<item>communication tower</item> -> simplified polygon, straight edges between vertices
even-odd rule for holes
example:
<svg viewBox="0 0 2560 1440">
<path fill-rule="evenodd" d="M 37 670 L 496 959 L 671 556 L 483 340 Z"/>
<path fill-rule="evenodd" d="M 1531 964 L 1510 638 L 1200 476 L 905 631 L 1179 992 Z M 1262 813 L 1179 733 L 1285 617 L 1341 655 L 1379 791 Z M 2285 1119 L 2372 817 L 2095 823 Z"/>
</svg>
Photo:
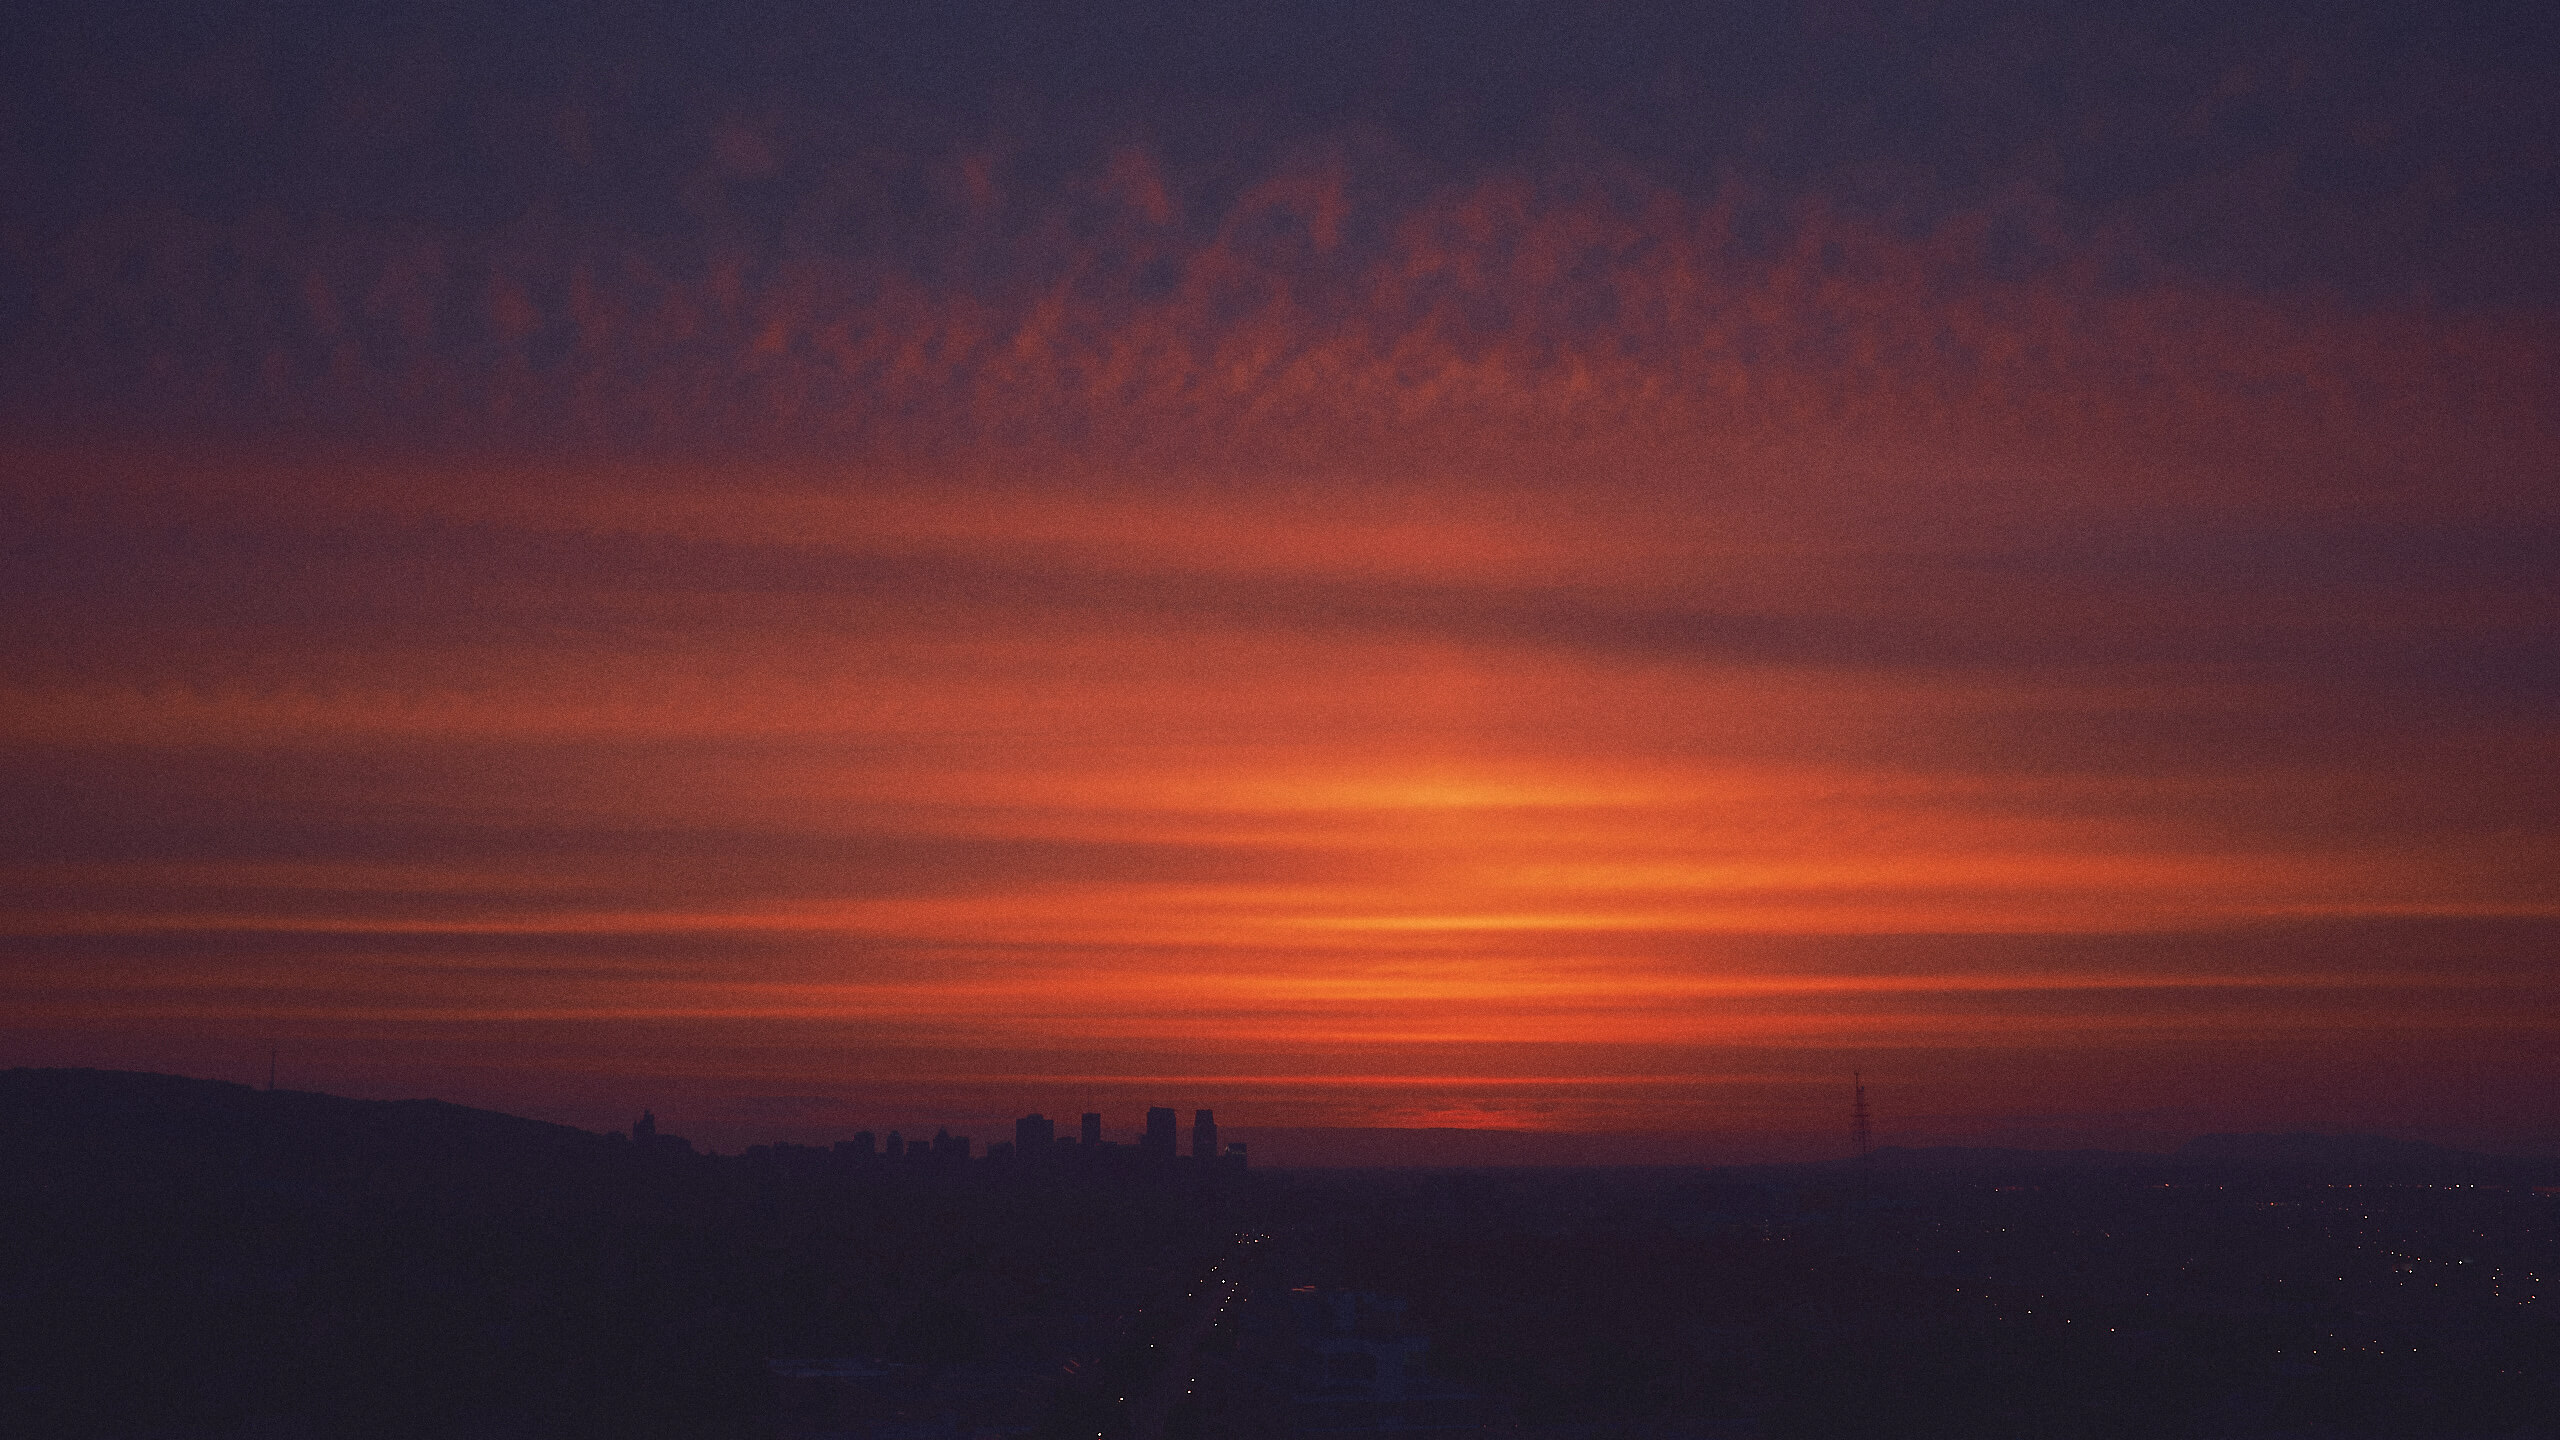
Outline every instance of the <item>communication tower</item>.
<svg viewBox="0 0 2560 1440">
<path fill-rule="evenodd" d="M 1853 1103 L 1851 1121 L 1854 1158 L 1863 1165 L 1872 1161 L 1872 1140 L 1870 1114 L 1860 1072 L 1853 1071 Z"/>
</svg>

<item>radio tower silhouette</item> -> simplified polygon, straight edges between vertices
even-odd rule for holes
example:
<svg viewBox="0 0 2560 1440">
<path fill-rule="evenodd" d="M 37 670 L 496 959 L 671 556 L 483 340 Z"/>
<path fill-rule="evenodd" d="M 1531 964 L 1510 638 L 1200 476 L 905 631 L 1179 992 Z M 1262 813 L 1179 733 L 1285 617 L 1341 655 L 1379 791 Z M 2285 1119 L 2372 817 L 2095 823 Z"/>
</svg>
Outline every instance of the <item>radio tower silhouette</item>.
<svg viewBox="0 0 2560 1440">
<path fill-rule="evenodd" d="M 1870 1114 L 1860 1073 L 1853 1070 L 1853 1104 L 1851 1121 L 1854 1158 L 1864 1166 L 1872 1160 L 1872 1141 Z"/>
</svg>

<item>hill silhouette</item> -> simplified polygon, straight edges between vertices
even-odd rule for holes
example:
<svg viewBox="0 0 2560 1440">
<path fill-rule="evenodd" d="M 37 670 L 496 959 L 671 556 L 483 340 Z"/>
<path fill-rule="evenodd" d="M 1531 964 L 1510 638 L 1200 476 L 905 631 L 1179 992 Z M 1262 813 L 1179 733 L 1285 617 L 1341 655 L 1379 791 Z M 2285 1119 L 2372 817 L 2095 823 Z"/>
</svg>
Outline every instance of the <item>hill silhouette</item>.
<svg viewBox="0 0 2560 1440">
<path fill-rule="evenodd" d="M 2045 1172 L 2137 1172 L 2243 1174 L 2274 1170 L 2314 1173 L 2342 1180 L 2367 1177 L 2419 1181 L 2537 1183 L 2560 1179 L 2560 1159 L 2494 1155 L 2369 1134 L 2291 1133 L 2223 1133 L 2200 1136 L 2167 1153 L 2094 1149 L 2043 1150 L 2014 1147 L 1878 1147 L 1873 1164 L 1883 1172 L 1980 1176 Z"/>
<path fill-rule="evenodd" d="M 1288 1280 L 1408 1295 L 1456 1374 L 1532 1418 L 1602 1434 L 1927 1435 L 2525 1435 L 2520 1417 L 2550 1413 L 2554 1328 L 2543 1299 L 2559 1166 L 2366 1136 L 2209 1135 L 2168 1154 L 1949 1147 L 1877 1151 L 1874 1165 L 1330 1170 L 1261 1177 L 1241 1193 L 1141 1166 L 896 1163 L 794 1145 L 714 1156 L 434 1101 L 365 1101 L 126 1071 L 11 1070 L 0 1086 L 0 1434 L 52 1440 L 593 1437 L 1092 1436 L 1151 1363 L 1200 1266 L 1244 1228 L 1286 1236 Z M 878 1413 L 842 1414 L 834 1380 L 775 1381 L 785 1373 L 876 1377 Z M 1289 1381 L 1284 1338 L 1277 1367 L 1229 1374 L 1237 1395 Z M 1755 1413 L 1761 1429 L 1646 1429 L 1674 1414 L 1739 1426 Z"/>
<path fill-rule="evenodd" d="M 2432 1170 L 2529 1165 L 2534 1162 L 2516 1161 L 2432 1144 L 2368 1134 L 2333 1135 L 2303 1132 L 2282 1133 L 2221 1133 L 2196 1137 L 2180 1147 L 2177 1156 L 2183 1160 L 2210 1164 L 2267 1165 Z"/>
<path fill-rule="evenodd" d="M 57 1437 L 506 1437 L 711 1437 L 773 1434 L 769 1356 L 859 1354 L 926 1373 L 988 1356 L 998 1336 L 1036 1334 L 1062 1311 L 1131 1309 L 1182 1252 L 1212 1232 L 1217 1198 L 1166 1185 L 1131 1186 L 858 1161 L 823 1150 L 779 1147 L 716 1157 L 435 1101 L 365 1101 L 144 1073 L 18 1069 L 0 1076 L 0 1281 L 0 1434 Z"/>
<path fill-rule="evenodd" d="M 615 1137 L 435 1100 L 370 1101 L 142 1072 L 16 1069 L 0 1073 L 0 1140 L 17 1159 L 19 1174 L 54 1188 L 231 1195 L 298 1194 L 309 1200 L 455 1212 L 560 1208 L 591 1200 L 629 1168 L 629 1145 Z"/>
</svg>

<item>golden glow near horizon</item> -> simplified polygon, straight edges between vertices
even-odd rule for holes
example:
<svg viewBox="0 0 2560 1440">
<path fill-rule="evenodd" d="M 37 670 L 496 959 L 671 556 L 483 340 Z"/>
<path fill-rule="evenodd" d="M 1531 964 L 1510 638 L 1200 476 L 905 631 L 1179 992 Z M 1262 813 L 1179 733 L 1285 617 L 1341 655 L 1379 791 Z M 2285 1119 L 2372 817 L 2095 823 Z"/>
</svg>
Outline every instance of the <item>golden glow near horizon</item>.
<svg viewBox="0 0 2560 1440">
<path fill-rule="evenodd" d="M 713 166 L 678 186 L 701 231 L 664 265 L 610 221 L 436 240 L 344 223 L 119 220 L 68 229 L 37 312 L 128 337 L 63 359 L 280 407 L 270 441 L 21 439 L 0 460 L 10 627 L 1 637 L 0 1036 L 28 1060 L 213 1071 L 281 1036 L 316 1088 L 423 1093 L 619 1124 L 637 1093 L 714 1143 L 823 1133 L 856 1120 L 1210 1103 L 1228 1126 L 1411 1124 L 1835 1137 L 1852 1068 L 1919 1134 L 2437 1124 L 2524 1135 L 2550 1067 L 2560 863 L 2549 667 L 2560 351 L 2543 312 L 2246 284 L 2139 250 L 2136 224 L 2053 225 L 2034 264 L 1999 239 L 2061 199 L 1948 196 L 1898 217 L 1735 183 L 1684 190 L 1561 146 L 1407 188 L 1400 163 L 1348 142 L 1273 152 L 1240 177 L 1120 139 L 1046 180 L 935 152 L 856 174 L 776 141 L 773 185 L 827 220 L 793 239 L 745 217 L 801 213 Z M 875 252 L 827 199 L 906 195 Z"/>
<path fill-rule="evenodd" d="M 339 641 L 317 632 L 285 673 L 71 677 L 19 691 L 6 723 L 20 743 L 169 753 L 206 826 L 285 815 L 357 836 L 358 848 L 264 843 L 21 866 L 16 880 L 60 899 L 0 916 L 0 935 L 108 945 L 103 970 L 20 973 L 11 1000 L 23 1023 L 452 1036 L 535 1069 L 608 1063 L 543 1049 L 562 1028 L 683 1036 L 640 1064 L 820 1092 L 946 1080 L 989 1105 L 1182 1088 L 1247 1121 L 1735 1129 L 1805 1122 L 1788 1101 L 1843 1055 L 1927 1070 L 1948 1112 L 1986 1103 L 1952 1069 L 2053 1064 L 2058 1052 L 2185 1064 L 2227 1048 L 2349 1032 L 2500 1031 L 2500 1010 L 2536 994 L 2509 958 L 2438 970 L 2327 949 L 2320 928 L 2395 917 L 2551 919 L 2556 906 L 2509 846 L 2397 826 L 2352 752 L 2228 760 L 2175 734 L 2180 714 L 2292 701 L 2201 673 L 2152 681 L 2072 664 L 2073 637 L 1997 609 L 1968 617 L 2058 652 L 2033 664 L 1874 665 L 1856 655 L 1734 653 L 1714 627 L 1909 619 L 1837 578 L 1855 561 L 1814 545 L 1728 558 L 1648 535 L 1683 502 L 1576 536 L 1608 573 L 1559 582 L 1548 550 L 1466 529 L 1361 530 L 1328 556 L 1303 515 L 1273 520 L 1212 494 L 1004 504 L 897 492 L 880 533 L 817 523 L 798 484 L 697 514 L 581 476 L 556 487 L 592 536 L 703 526 L 780 545 L 788 562 L 921 572 L 886 590 L 826 574 L 806 593 L 629 585 L 609 567 L 508 577 L 527 620 Z M 1747 570 L 1755 613 L 1646 646 L 1586 635 L 1591 612 L 1642 628 L 1685 567 Z M 2293 824 L 2289 807 L 2365 791 L 2355 824 Z M 2138 763 L 2089 765 L 2090 746 L 2145 749 Z M 555 603 L 580 620 L 557 635 L 532 618 Z"/>
</svg>

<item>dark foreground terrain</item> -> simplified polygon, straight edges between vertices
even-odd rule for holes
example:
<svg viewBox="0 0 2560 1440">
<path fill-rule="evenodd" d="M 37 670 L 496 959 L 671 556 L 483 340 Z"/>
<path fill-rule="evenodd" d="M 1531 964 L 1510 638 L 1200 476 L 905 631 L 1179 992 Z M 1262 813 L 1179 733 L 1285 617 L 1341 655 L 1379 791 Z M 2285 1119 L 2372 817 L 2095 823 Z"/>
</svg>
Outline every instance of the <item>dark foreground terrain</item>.
<svg viewBox="0 0 2560 1440">
<path fill-rule="evenodd" d="M 1459 1174 L 1332 1181 L 1339 1274 L 1410 1297 L 1409 1320 L 1432 1336 L 1442 1372 L 1496 1395 L 1531 1433 L 1683 1436 L 2540 1437 L 2560 1431 L 2560 1195 L 2525 1180 L 2469 1180 L 2337 1165 L 2161 1165 L 2090 1172 L 2014 1162 L 1984 1170 L 1882 1172 L 1870 1183 L 1784 1172 Z"/>
<path fill-rule="evenodd" d="M 772 1146 L 725 1158 L 429 1102 L 362 1102 L 150 1075 L 24 1070 L 0 1078 L 0 1434 L 55 1437 L 672 1436 L 912 1440 L 1510 1434 L 1560 1437 L 2099 1436 L 2560 1437 L 2560 1176 L 2553 1167 L 2364 1142 L 2220 1136 L 2172 1157 L 1886 1152 L 1869 1168 L 1245 1173 L 1224 1166 L 1068 1146 L 1039 1161 Z"/>
</svg>

